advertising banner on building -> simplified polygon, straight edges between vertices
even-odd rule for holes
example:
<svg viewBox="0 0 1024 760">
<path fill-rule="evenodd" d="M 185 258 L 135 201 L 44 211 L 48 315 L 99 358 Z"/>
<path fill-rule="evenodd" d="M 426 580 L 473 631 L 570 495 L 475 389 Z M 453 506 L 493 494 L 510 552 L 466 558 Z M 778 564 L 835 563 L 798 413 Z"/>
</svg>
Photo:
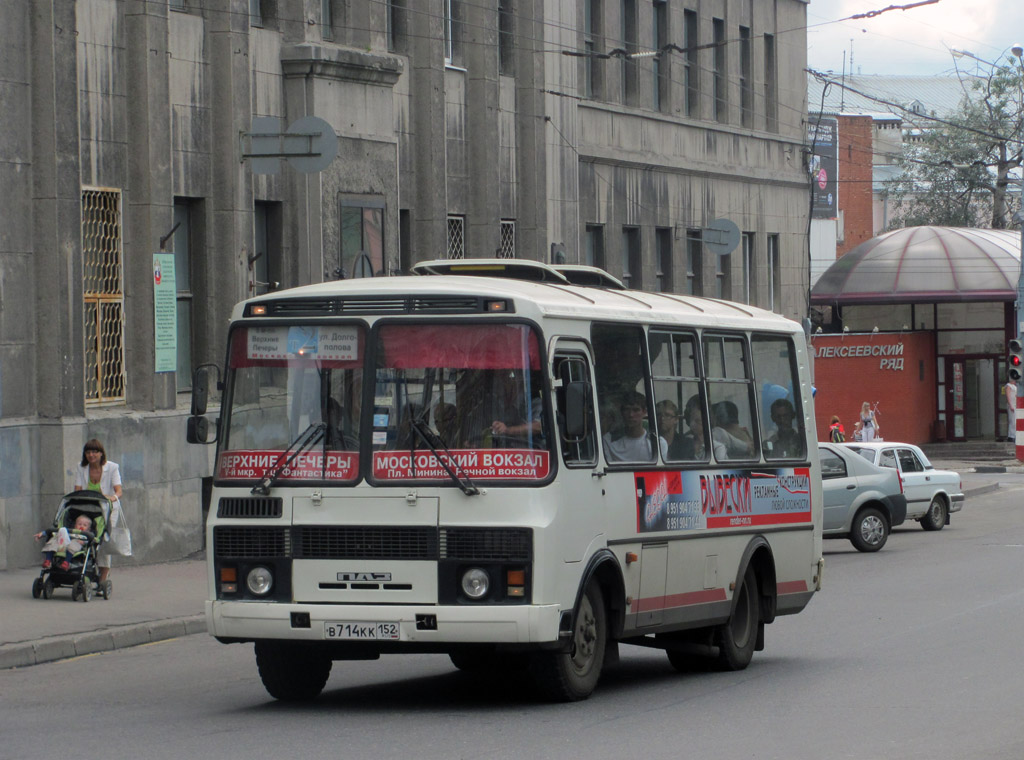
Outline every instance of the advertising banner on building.
<svg viewBox="0 0 1024 760">
<path fill-rule="evenodd" d="M 813 116 L 808 131 L 808 142 L 811 147 L 811 152 L 808 169 L 812 179 L 812 219 L 837 219 L 838 187 L 838 122 L 836 118 L 824 117 L 815 120 Z"/>
</svg>

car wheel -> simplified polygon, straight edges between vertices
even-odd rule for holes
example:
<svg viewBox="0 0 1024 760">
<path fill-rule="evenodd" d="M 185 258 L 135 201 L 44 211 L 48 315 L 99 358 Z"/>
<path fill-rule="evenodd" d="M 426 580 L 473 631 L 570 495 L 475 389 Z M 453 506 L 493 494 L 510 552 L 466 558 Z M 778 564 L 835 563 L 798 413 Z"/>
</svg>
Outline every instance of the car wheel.
<svg viewBox="0 0 1024 760">
<path fill-rule="evenodd" d="M 947 508 L 944 499 L 940 496 L 936 494 L 933 498 L 926 513 L 920 520 L 921 525 L 924 530 L 931 531 L 936 531 L 940 530 L 945 526 L 947 517 Z"/>
<path fill-rule="evenodd" d="M 868 507 L 858 512 L 854 519 L 851 527 L 850 538 L 851 542 L 856 549 L 862 552 L 875 552 L 881 549 L 887 541 L 889 533 L 889 525 L 881 511 L 874 507 Z"/>
<path fill-rule="evenodd" d="M 321 693 L 327 681 L 333 664 L 331 659 L 312 647 L 298 644 L 258 641 L 254 647 L 259 674 L 264 685 L 269 694 L 276 699 L 284 701 L 296 701 L 313 699 Z"/>
<path fill-rule="evenodd" d="M 734 671 L 745 669 L 751 661 L 757 640 L 759 623 L 760 623 L 757 579 L 752 567 L 748 567 L 741 585 L 736 593 L 737 600 L 732 614 L 727 622 L 717 627 L 715 631 L 715 639 L 719 649 L 718 665 L 721 670 Z"/>
<path fill-rule="evenodd" d="M 582 597 L 576 615 L 570 652 L 541 652 L 534 655 L 530 664 L 531 675 L 542 693 L 553 700 L 566 702 L 585 699 L 590 696 L 597 684 L 601 674 L 607 641 L 606 613 L 600 588 L 592 582 Z"/>
</svg>

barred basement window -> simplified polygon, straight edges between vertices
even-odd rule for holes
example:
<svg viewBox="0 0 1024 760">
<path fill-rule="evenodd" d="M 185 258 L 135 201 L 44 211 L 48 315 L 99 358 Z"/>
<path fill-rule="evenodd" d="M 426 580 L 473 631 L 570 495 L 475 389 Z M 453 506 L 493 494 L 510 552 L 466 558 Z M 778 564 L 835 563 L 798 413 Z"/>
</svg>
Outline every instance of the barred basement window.
<svg viewBox="0 0 1024 760">
<path fill-rule="evenodd" d="M 85 326 L 85 402 L 92 405 L 125 400 L 125 377 L 123 337 L 124 319 L 121 220 L 121 193 L 117 190 L 85 189 L 82 194 L 83 268 L 83 293 Z"/>
<path fill-rule="evenodd" d="M 515 220 L 501 220 L 501 235 L 500 246 L 498 252 L 498 258 L 507 259 L 515 259 Z"/>
<path fill-rule="evenodd" d="M 465 245 L 464 230 L 465 218 L 462 216 L 448 216 L 447 221 L 447 259 L 461 259 L 465 258 Z"/>
</svg>

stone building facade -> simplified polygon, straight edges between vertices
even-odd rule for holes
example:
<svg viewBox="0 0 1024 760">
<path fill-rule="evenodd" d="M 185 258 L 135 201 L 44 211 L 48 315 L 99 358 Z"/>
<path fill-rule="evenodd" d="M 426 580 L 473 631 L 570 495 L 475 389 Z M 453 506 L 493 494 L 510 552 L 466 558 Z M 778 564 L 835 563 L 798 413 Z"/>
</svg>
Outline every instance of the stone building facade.
<svg viewBox="0 0 1024 760">
<path fill-rule="evenodd" d="M 139 562 L 172 559 L 202 548 L 203 492 L 211 474 L 212 450 L 184 444 L 191 368 L 222 360 L 228 315 L 235 301 L 274 288 L 370 273 L 388 276 L 424 259 L 496 255 L 602 266 L 634 287 L 725 296 L 800 318 L 808 313 L 807 190 L 804 162 L 806 3 L 802 0 L 31 0 L 2 5 L 0 84 L 6 114 L 0 134 L 0 183 L 7 198 L 0 224 L 0 569 L 33 564 L 38 554 L 28 536 L 50 520 L 87 439 L 98 436 L 121 467 Z M 301 162 L 251 158 L 269 143 L 251 135 L 275 123 L 281 133 L 306 115 L 325 120 L 338 142 L 337 157 L 320 171 L 300 172 Z M 172 258 L 176 325 L 155 309 L 154 253 Z M 742 241 L 730 256 L 713 256 L 704 246 L 707 224 L 725 217 L 736 224 Z"/>
</svg>

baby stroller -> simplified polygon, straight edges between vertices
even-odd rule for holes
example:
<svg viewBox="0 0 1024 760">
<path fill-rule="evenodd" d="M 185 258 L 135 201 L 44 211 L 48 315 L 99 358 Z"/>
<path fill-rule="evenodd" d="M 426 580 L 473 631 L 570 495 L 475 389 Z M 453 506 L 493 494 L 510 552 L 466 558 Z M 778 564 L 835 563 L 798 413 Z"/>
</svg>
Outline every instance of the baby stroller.
<svg viewBox="0 0 1024 760">
<path fill-rule="evenodd" d="M 105 599 L 110 599 L 112 584 L 109 580 L 100 585 L 97 564 L 97 552 L 107 538 L 106 531 L 112 508 L 109 500 L 97 491 L 81 490 L 63 496 L 52 526 L 43 532 L 47 540 L 62 527 L 72 530 L 79 515 L 87 515 L 92 521 L 93 529 L 74 537 L 83 544 L 81 550 L 66 557 L 70 567 L 61 570 L 56 564 L 42 569 L 39 577 L 33 580 L 32 593 L 34 598 L 51 599 L 55 588 L 70 586 L 72 601 L 89 602 L 94 589 Z"/>
</svg>

